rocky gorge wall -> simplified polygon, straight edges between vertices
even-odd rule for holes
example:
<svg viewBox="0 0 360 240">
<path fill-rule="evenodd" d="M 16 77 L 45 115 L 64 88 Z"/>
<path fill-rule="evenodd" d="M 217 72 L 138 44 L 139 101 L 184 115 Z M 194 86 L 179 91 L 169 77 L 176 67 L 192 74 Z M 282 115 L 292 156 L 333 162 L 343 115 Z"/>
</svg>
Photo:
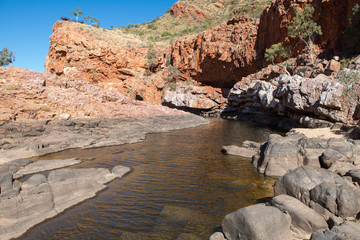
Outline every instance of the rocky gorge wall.
<svg viewBox="0 0 360 240">
<path fill-rule="evenodd" d="M 202 112 L 221 112 L 225 109 L 232 109 L 243 104 L 242 100 L 236 102 L 237 106 L 233 105 L 235 92 L 244 87 L 241 91 L 248 89 L 252 81 L 261 79 L 248 78 L 249 74 L 255 74 L 265 67 L 264 55 L 265 49 L 275 43 L 282 42 L 292 44 L 295 55 L 300 53 L 301 46 L 294 37 L 287 37 L 287 29 L 297 8 L 302 8 L 307 4 L 311 4 L 315 9 L 314 19 L 322 28 L 323 34 L 316 39 L 320 51 L 326 51 L 331 55 L 338 52 L 343 45 L 343 31 L 349 24 L 348 20 L 352 13 L 352 8 L 360 0 L 335 0 L 331 1 L 293 0 L 276 0 L 261 13 L 260 21 L 245 17 L 237 17 L 197 35 L 187 36 L 175 41 L 170 48 L 157 48 L 157 74 L 146 74 L 146 55 L 149 49 L 135 46 L 140 40 L 128 36 L 122 40 L 111 30 L 94 29 L 89 26 L 72 22 L 59 22 L 54 25 L 54 33 L 51 37 L 49 52 L 46 62 L 46 70 L 61 76 L 65 76 L 75 79 L 93 82 L 104 88 L 117 91 L 132 98 L 158 104 L 163 104 L 188 110 Z M 356 108 L 352 103 L 350 108 L 343 109 L 331 108 L 331 114 L 321 113 L 323 109 L 310 110 L 311 101 L 306 110 L 292 109 L 298 114 L 307 114 L 317 118 L 325 118 L 335 122 L 352 115 L 346 110 Z M 195 14 L 199 9 L 186 8 L 178 3 L 172 9 L 173 18 L 179 18 L 185 10 Z M 285 113 L 290 108 L 276 109 L 260 103 L 258 110 L 272 111 L 283 116 L 290 115 Z M 168 57 L 172 66 L 176 68 L 179 74 L 173 83 L 169 81 L 172 77 L 165 62 Z M 267 81 L 279 76 L 282 67 L 267 76 Z M 341 116 L 330 116 L 335 111 L 344 111 Z M 228 100 L 228 94 L 234 85 L 230 99 L 231 103 L 226 107 Z M 307 102 L 306 98 L 301 94 L 296 96 Z M 319 98 L 316 96 L 306 95 L 311 98 Z M 295 62 L 295 67 L 301 67 Z M 332 91 L 338 91 L 334 89 L 326 89 Z M 245 105 L 239 107 L 244 110 Z M 324 64 L 323 68 L 328 67 Z"/>
</svg>

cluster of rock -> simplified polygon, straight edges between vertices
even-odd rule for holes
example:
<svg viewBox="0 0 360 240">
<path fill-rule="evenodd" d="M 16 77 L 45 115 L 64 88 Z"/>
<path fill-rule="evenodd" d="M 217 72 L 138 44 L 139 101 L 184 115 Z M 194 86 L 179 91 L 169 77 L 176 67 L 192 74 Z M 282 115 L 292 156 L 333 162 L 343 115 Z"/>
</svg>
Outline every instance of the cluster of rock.
<svg viewBox="0 0 360 240">
<path fill-rule="evenodd" d="M 360 233 L 360 140 L 347 138 L 344 131 L 327 128 L 321 129 L 294 129 L 285 136 L 274 134 L 270 135 L 268 141 L 262 144 L 250 141 L 244 142 L 242 147 L 232 146 L 224 146 L 222 151 L 228 154 L 237 155 L 250 159 L 252 153 L 256 152 L 252 157 L 252 163 L 257 170 L 265 175 L 279 177 L 274 186 L 274 197 L 266 203 L 243 208 L 226 216 L 222 223 L 223 233 L 217 233 L 211 239 L 262 239 L 309 239 L 314 240 L 359 239 Z"/>
<path fill-rule="evenodd" d="M 358 221 L 360 210 L 360 199 L 359 178 L 360 170 L 352 171 L 348 178 L 344 178 L 328 170 L 319 168 L 306 166 L 307 167 L 301 167 L 287 173 L 276 182 L 274 187 L 275 191 L 275 196 L 267 204 L 259 204 L 245 207 L 227 215 L 222 222 L 223 235 L 219 232 L 210 237 L 211 240 L 219 239 L 235 239 L 258 240 L 282 239 L 286 240 L 291 239 L 331 240 L 340 239 L 359 239 L 360 233 L 360 224 Z"/>
<path fill-rule="evenodd" d="M 353 73 L 358 74 L 356 70 L 344 69 L 340 71 L 340 63 L 333 60 L 327 63 L 327 67 L 311 68 L 311 71 L 304 66 L 299 66 L 292 71 L 299 72 L 293 76 L 281 74 L 281 71 L 273 71 L 273 66 L 267 68 L 258 73 L 248 77 L 248 85 L 242 81 L 234 85 L 230 92 L 228 99 L 229 104 L 226 110 L 227 114 L 231 112 L 239 114 L 244 111 L 251 109 L 287 117 L 297 122 L 310 127 L 330 126 L 335 122 L 351 124 L 357 123 L 360 118 L 360 105 L 358 93 L 355 91 L 353 95 L 346 94 L 346 90 L 349 86 L 336 80 L 346 73 Z M 335 70 L 333 66 L 338 64 L 337 72 L 332 71 Z M 325 75 L 326 72 L 333 75 L 329 76 Z M 310 121 L 315 118 L 317 121 Z M 352 86 L 355 90 L 357 86 Z M 317 64 L 323 66 L 323 63 Z"/>
<path fill-rule="evenodd" d="M 51 171 L 48 176 L 41 174 L 35 174 L 25 180 L 14 180 L 15 177 L 20 177 L 24 174 L 29 174 L 47 171 L 52 169 L 74 164 L 74 160 L 46 160 L 34 163 L 30 160 L 24 159 L 19 159 L 9 163 L 0 165 L 0 213 L 2 220 L 0 223 L 0 238 L 5 240 L 20 236 L 33 226 L 62 212 L 68 208 L 77 204 L 87 199 L 94 197 L 96 193 L 107 187 L 104 185 L 116 178 L 120 178 L 125 174 L 131 170 L 123 166 L 117 166 L 110 170 L 103 168 L 79 169 L 60 169 Z"/>
</svg>

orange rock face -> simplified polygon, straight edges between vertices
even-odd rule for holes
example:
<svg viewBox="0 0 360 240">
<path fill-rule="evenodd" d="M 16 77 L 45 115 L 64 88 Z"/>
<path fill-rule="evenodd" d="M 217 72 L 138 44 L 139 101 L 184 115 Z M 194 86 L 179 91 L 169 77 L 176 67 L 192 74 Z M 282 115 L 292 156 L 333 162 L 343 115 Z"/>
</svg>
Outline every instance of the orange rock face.
<svg viewBox="0 0 360 240">
<path fill-rule="evenodd" d="M 69 77 L 76 80 L 84 80 L 90 82 L 114 82 L 128 79 L 139 73 L 144 67 L 147 49 L 143 48 L 137 48 L 130 45 L 126 47 L 120 47 L 120 43 L 116 44 L 115 39 L 102 39 L 101 31 L 110 31 L 112 30 L 98 29 L 85 25 L 73 22 L 59 21 L 53 27 L 54 33 L 50 36 L 51 41 L 48 55 L 46 59 L 45 67 L 45 71 L 53 73 L 59 76 Z"/>
<path fill-rule="evenodd" d="M 184 16 L 188 16 L 192 17 L 196 20 L 202 21 L 208 18 L 212 18 L 209 15 L 192 5 L 179 1 L 178 0 L 170 9 L 170 14 L 176 17 L 176 19 L 180 19 L 184 17 Z"/>
<path fill-rule="evenodd" d="M 184 114 L 184 112 L 158 105 L 154 105 L 143 101 L 137 101 L 113 91 L 108 91 L 92 84 L 87 83 L 83 81 L 78 81 L 60 77 L 50 73 L 40 73 L 25 69 L 13 67 L 0 68 L 0 123 L 17 120 L 67 118 L 111 118 L 137 116 L 160 115 L 171 115 Z"/>
<path fill-rule="evenodd" d="M 174 66 L 177 66 L 180 71 L 186 76 L 191 77 L 201 83 L 217 87 L 230 87 L 244 76 L 254 72 L 256 69 L 256 53 L 255 48 L 257 27 L 253 20 L 244 18 L 240 18 L 227 22 L 229 23 L 211 29 L 204 32 L 195 37 L 188 37 L 177 41 L 172 45 L 171 58 Z"/>
</svg>

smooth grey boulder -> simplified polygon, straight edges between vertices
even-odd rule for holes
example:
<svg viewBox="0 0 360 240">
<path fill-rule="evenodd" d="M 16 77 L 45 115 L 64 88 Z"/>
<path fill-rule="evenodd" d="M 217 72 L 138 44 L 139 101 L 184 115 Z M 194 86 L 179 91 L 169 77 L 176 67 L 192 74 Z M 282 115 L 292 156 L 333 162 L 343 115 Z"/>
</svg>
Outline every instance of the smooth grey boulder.
<svg viewBox="0 0 360 240">
<path fill-rule="evenodd" d="M 310 190 L 310 194 L 311 200 L 319 204 L 324 207 L 337 216 L 344 217 L 356 216 L 360 212 L 359 199 L 359 190 L 354 189 L 349 186 L 345 184 L 338 185 L 331 183 L 327 182 L 323 182 Z"/>
<path fill-rule="evenodd" d="M 319 204 L 327 209 L 334 214 L 337 212 L 337 205 L 336 201 L 337 197 L 337 187 L 335 184 L 328 182 L 323 182 L 312 189 L 310 190 L 310 194 L 311 200 Z"/>
<path fill-rule="evenodd" d="M 16 180 L 13 184 L 13 190 L 22 190 L 18 194 L 7 191 L 5 196 L 1 196 L 0 201 L 0 215 L 2 219 L 0 222 L 0 239 L 9 239 L 18 237 L 30 228 L 46 219 L 53 217 L 70 207 L 75 205 L 87 199 L 94 197 L 98 191 L 106 188 L 105 183 L 123 175 L 129 168 L 119 166 L 115 168 L 116 175 L 112 173 L 107 169 L 102 168 L 78 169 L 65 169 L 53 170 L 46 179 L 45 175 L 37 174 L 32 176 L 20 185 L 20 182 Z"/>
<path fill-rule="evenodd" d="M 263 203 L 242 208 L 230 214 L 226 215 L 222 223 L 222 227 L 227 240 L 287 240 L 291 239 L 292 234 L 290 229 L 291 221 L 290 216 L 282 212 L 278 208 L 271 206 L 265 206 Z"/>
<path fill-rule="evenodd" d="M 332 149 L 339 152 L 340 153 L 345 156 L 346 159 L 350 159 L 353 156 L 354 152 L 354 145 L 350 142 L 346 140 L 342 139 L 341 139 L 332 138 L 328 140 L 328 148 Z"/>
<path fill-rule="evenodd" d="M 302 203 L 297 199 L 293 197 L 286 195 L 281 195 L 274 197 L 271 201 L 271 205 L 277 208 L 283 212 L 288 212 L 291 217 L 291 223 L 294 227 L 299 229 L 309 234 L 310 234 L 317 230 L 322 229 L 327 229 L 328 225 L 324 218 L 315 211 Z"/>
<path fill-rule="evenodd" d="M 294 135 L 283 137 L 279 135 L 275 134 L 271 134 L 268 141 L 266 145 L 264 145 L 265 149 L 259 155 L 257 158 L 255 157 L 252 163 L 258 170 L 259 172 L 263 173 L 268 176 L 282 176 L 289 171 L 294 169 L 303 165 L 304 158 L 300 153 L 300 148 L 299 144 L 300 136 Z"/>
<path fill-rule="evenodd" d="M 319 159 L 320 161 L 321 167 L 326 168 L 330 168 L 332 164 L 338 161 L 344 162 L 346 159 L 346 157 L 338 151 L 331 148 L 327 148 L 320 157 Z"/>
<path fill-rule="evenodd" d="M 331 228 L 331 230 L 322 231 L 320 230 L 313 233 L 311 237 L 311 240 L 360 240 L 360 223 L 346 221 L 346 222 L 338 226 Z"/>
<path fill-rule="evenodd" d="M 221 151 L 226 154 L 234 155 L 239 156 L 246 158 L 252 158 L 256 153 L 257 155 L 257 150 L 253 148 L 239 147 L 235 145 L 232 145 L 228 146 L 223 146 Z"/>
<path fill-rule="evenodd" d="M 326 169 L 312 167 L 308 166 L 304 166 L 296 169 L 286 174 L 275 182 L 274 189 L 275 196 L 279 195 L 284 194 L 295 197 L 306 205 L 309 205 L 310 201 L 310 190 L 316 186 L 324 182 L 328 182 L 334 184 L 342 184 L 346 185 L 346 181 L 338 175 Z"/>
<path fill-rule="evenodd" d="M 13 174 L 14 178 L 19 178 L 25 175 L 46 171 L 57 169 L 77 164 L 81 163 L 81 161 L 74 158 L 70 158 L 72 159 L 66 159 L 46 160 L 40 160 L 29 164 L 23 168 L 19 170 Z"/>
</svg>

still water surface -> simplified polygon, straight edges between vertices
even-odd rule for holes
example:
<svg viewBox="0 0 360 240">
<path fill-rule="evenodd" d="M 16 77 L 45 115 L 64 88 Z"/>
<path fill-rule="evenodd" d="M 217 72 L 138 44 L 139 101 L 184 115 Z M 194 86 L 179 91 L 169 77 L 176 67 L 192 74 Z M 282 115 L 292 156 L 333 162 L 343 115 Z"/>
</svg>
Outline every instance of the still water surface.
<svg viewBox="0 0 360 240">
<path fill-rule="evenodd" d="M 222 145 L 241 144 L 244 140 L 265 141 L 272 130 L 252 123 L 219 119 L 211 119 L 211 124 L 204 126 L 165 133 L 149 134 L 143 142 L 113 147 L 83 150 L 74 149 L 46 156 L 40 159 L 51 159 L 77 157 L 86 161 L 74 167 L 100 167 L 111 168 L 117 165 L 124 165 L 132 168 L 132 173 L 121 179 L 117 179 L 108 184 L 109 188 L 99 193 L 97 197 L 86 201 L 68 210 L 64 213 L 30 230 L 22 239 L 176 239 L 180 234 L 185 233 L 196 235 L 201 239 L 207 239 L 221 224 L 223 217 L 227 214 L 240 208 L 254 203 L 258 200 L 272 195 L 272 186 L 274 179 L 265 177 L 257 172 L 251 165 L 249 160 L 234 156 L 224 155 L 220 152 Z M 90 158 L 95 160 L 84 160 Z"/>
</svg>

